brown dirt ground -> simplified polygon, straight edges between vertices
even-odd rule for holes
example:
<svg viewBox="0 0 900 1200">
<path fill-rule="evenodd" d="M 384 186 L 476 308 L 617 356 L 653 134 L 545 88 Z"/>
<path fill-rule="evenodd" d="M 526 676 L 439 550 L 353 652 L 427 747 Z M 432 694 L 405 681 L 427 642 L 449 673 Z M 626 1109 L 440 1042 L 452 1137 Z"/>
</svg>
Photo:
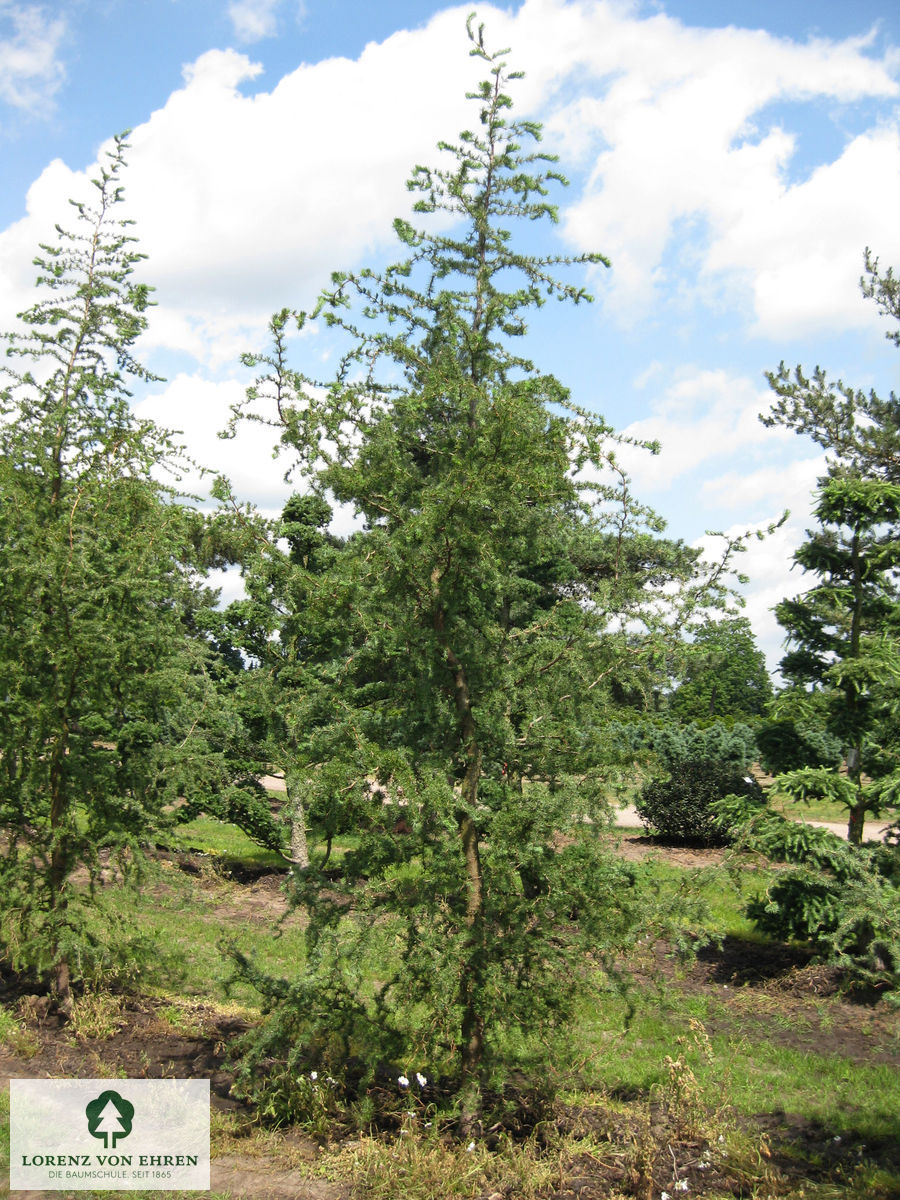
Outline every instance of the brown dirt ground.
<svg viewBox="0 0 900 1200">
<path fill-rule="evenodd" d="M 785 947 L 757 945 L 726 938 L 722 946 L 704 948 L 690 967 L 677 962 L 661 944 L 647 951 L 638 974 L 662 989 L 714 996 L 716 1002 L 705 1024 L 708 1033 L 742 1034 L 808 1053 L 830 1052 L 859 1063 L 900 1063 L 900 1015 L 881 1004 L 862 1004 L 840 996 L 840 977 L 834 969 L 811 964 L 805 954 Z M 141 996 L 123 996 L 119 1029 L 111 1039 L 78 1039 L 49 1012 L 47 997 L 28 995 L 11 985 L 0 998 L 17 1009 L 32 1043 L 24 1054 L 0 1044 L 0 1088 L 12 1077 L 209 1077 L 213 1106 L 249 1130 L 252 1116 L 230 1093 L 232 1078 L 225 1066 L 226 1046 L 248 1027 L 244 1019 L 200 1003 L 191 1010 L 191 1034 L 180 1032 L 166 1019 L 165 1002 Z M 613 1194 L 654 1197 L 680 1179 L 688 1182 L 688 1195 L 747 1196 L 747 1181 L 731 1174 L 706 1143 L 667 1126 L 668 1115 L 657 1107 L 644 1108 L 650 1124 L 642 1131 L 616 1107 L 575 1107 L 559 1105 L 553 1123 L 561 1133 L 595 1133 L 609 1142 L 609 1152 L 599 1156 L 581 1154 L 561 1162 L 559 1186 L 545 1200 L 600 1200 Z M 316 1144 L 297 1131 L 285 1131 L 243 1154 L 240 1141 L 228 1137 L 212 1165 L 212 1190 L 238 1200 L 350 1200 L 352 1188 L 315 1177 L 308 1166 L 321 1152 Z M 810 1159 L 818 1162 L 823 1181 L 831 1170 L 851 1169 L 863 1151 L 849 1140 L 840 1143 L 803 1116 L 775 1111 L 756 1119 L 753 1130 L 783 1180 L 801 1179 L 798 1149 L 808 1176 Z M 283 915 L 282 874 L 254 874 L 236 890 L 201 872 L 197 878 L 223 922 L 267 923 Z M 645 836 L 625 836 L 619 851 L 633 861 L 654 854 L 680 866 L 697 868 L 721 863 L 724 850 L 661 847 Z M 900 1146 L 865 1147 L 884 1168 L 900 1172 Z M 195 862 L 185 855 L 173 864 L 198 875 Z M 643 1170 L 637 1170 L 635 1149 L 644 1138 Z M 484 1196 L 483 1200 L 515 1200 L 513 1192 Z M 52 1192 L 47 1200 L 61 1200 L 62 1192 Z"/>
</svg>

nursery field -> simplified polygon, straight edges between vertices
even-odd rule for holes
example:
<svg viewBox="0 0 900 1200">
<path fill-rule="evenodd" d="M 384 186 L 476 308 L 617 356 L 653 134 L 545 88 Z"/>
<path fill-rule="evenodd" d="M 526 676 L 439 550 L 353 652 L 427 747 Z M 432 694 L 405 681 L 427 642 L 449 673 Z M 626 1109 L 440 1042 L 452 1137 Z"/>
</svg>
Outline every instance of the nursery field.
<svg viewBox="0 0 900 1200">
<path fill-rule="evenodd" d="M 393 1119 L 362 1130 L 329 1111 L 326 1081 L 303 1081 L 323 1091 L 320 1111 L 301 1126 L 277 1126 L 234 1093 L 234 1053 L 259 1018 L 259 997 L 246 982 L 234 982 L 226 945 L 254 955 L 268 971 L 290 977 L 304 953 L 302 916 L 287 912 L 282 871 L 235 828 L 203 818 L 181 829 L 178 845 L 157 852 L 138 891 L 107 886 L 100 904 L 130 920 L 155 953 L 154 965 L 115 985 L 82 992 L 67 1025 L 48 1013 L 48 999 L 8 980 L 0 1013 L 0 1063 L 5 1111 L 8 1077 L 209 1077 L 213 1093 L 212 1194 L 257 1200 L 267 1198 L 512 1198 L 721 1197 L 888 1198 L 900 1195 L 900 1014 L 884 997 L 846 992 L 837 969 L 814 964 L 803 951 L 760 939 L 740 912 L 747 894 L 764 888 L 775 872 L 756 862 L 733 860 L 726 851 L 660 847 L 634 830 L 610 835 L 615 851 L 633 863 L 640 886 L 667 898 L 702 897 L 711 940 L 692 956 L 679 956 L 668 942 L 641 941 L 613 972 L 597 970 L 597 987 L 561 1040 L 549 1043 L 543 1063 L 547 1091 L 506 1078 L 492 1100 L 492 1123 L 466 1145 L 441 1124 L 440 1081 L 401 1088 L 391 1079 L 378 1085 L 398 1093 Z"/>
</svg>

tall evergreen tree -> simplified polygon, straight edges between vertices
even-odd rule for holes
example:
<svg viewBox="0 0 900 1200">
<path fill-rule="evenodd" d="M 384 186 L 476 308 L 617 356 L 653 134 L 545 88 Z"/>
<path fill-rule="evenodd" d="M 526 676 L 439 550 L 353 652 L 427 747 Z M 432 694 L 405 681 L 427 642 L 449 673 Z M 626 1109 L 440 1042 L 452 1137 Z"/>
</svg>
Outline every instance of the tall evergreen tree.
<svg viewBox="0 0 900 1200">
<path fill-rule="evenodd" d="M 781 661 L 782 674 L 792 684 L 824 691 L 824 699 L 809 708 L 824 712 L 826 732 L 839 740 L 846 771 L 808 766 L 778 776 L 777 787 L 798 799 L 826 796 L 842 801 L 849 813 L 848 840 L 860 843 L 867 813 L 878 814 L 884 804 L 895 806 L 900 796 L 900 760 L 895 725 L 900 707 L 900 597 L 897 572 L 900 565 L 900 545 L 895 534 L 900 518 L 900 485 L 835 469 L 820 485 L 816 514 L 821 525 L 795 553 L 795 561 L 819 580 L 807 593 L 777 605 L 776 614 L 793 646 Z"/>
<path fill-rule="evenodd" d="M 698 629 L 688 650 L 682 678 L 671 699 L 671 709 L 678 715 L 690 720 L 710 720 L 723 717 L 739 719 L 762 716 L 773 693 L 764 656 L 757 646 L 749 621 L 743 617 L 733 617 L 717 621 L 711 620 Z"/>
<path fill-rule="evenodd" d="M 612 679 L 626 676 L 636 685 L 664 639 L 674 597 L 689 611 L 722 586 L 695 576 L 696 554 L 659 536 L 661 523 L 633 498 L 616 458 L 617 439 L 606 423 L 573 405 L 564 386 L 511 348 L 526 331 L 525 313 L 549 297 L 578 304 L 588 298 L 582 287 L 557 279 L 557 267 L 604 263 L 602 255 L 536 257 L 516 250 L 512 234 L 521 223 L 557 218 L 547 189 L 564 181 L 538 143 L 540 126 L 511 118 L 505 52 L 489 53 L 470 19 L 472 51 L 489 73 L 475 94 L 479 126 L 442 145 L 447 168 L 416 167 L 409 182 L 419 214 L 453 218 L 451 230 L 435 233 L 394 222 L 407 257 L 384 271 L 336 275 L 318 311 L 351 342 L 336 379 L 323 389 L 287 367 L 278 342 L 250 402 L 270 396 L 277 406 L 274 420 L 315 492 L 354 506 L 365 526 L 324 570 L 304 574 L 309 620 L 326 623 L 330 648 L 303 677 L 304 769 L 321 807 L 354 819 L 361 845 L 343 858 L 341 882 L 311 870 L 297 874 L 296 900 L 309 906 L 307 974 L 290 985 L 255 976 L 277 1011 L 256 1053 L 285 1053 L 290 1069 L 324 1065 L 335 1076 L 348 1057 L 444 1073 L 459 1089 L 464 1130 L 478 1122 L 484 1086 L 517 1040 L 561 1028 L 592 973 L 587 953 L 599 955 L 631 938 L 636 908 L 629 870 L 606 856 L 599 833 L 607 818 L 606 781 L 617 748 L 608 744 L 601 771 L 602 719 Z M 377 944 L 381 965 L 374 988 L 361 969 Z"/>
<path fill-rule="evenodd" d="M 3 892 L 2 951 L 17 962 L 50 974 L 61 1011 L 69 1011 L 71 972 L 91 954 L 72 871 L 82 864 L 95 871 L 101 851 L 135 850 L 176 788 L 178 750 L 189 753 L 188 734 L 208 698 L 201 641 L 186 638 L 188 614 L 197 607 L 190 564 L 196 520 L 156 478 L 161 470 L 177 467 L 177 451 L 166 434 L 132 414 L 126 378 L 152 378 L 133 356 L 133 345 L 146 326 L 151 289 L 132 278 L 141 256 L 119 211 L 126 144 L 120 136 L 95 182 L 95 204 L 76 204 L 77 226 L 71 233 L 57 226 L 58 243 L 40 247 L 38 286 L 49 294 L 21 316 L 25 331 L 7 335 L 9 358 L 24 368 L 3 367 L 7 381 L 0 394 L 0 846 L 0 886 Z"/>
<path fill-rule="evenodd" d="M 830 454 L 827 473 L 819 482 L 816 513 L 820 526 L 794 556 L 797 563 L 820 580 L 807 594 L 783 602 L 775 611 L 793 646 L 782 662 L 782 673 L 798 687 L 775 707 L 785 715 L 815 725 L 825 712 L 823 733 L 841 743 L 847 774 L 812 765 L 779 775 L 779 785 L 795 796 L 831 795 L 849 808 L 849 840 L 860 842 L 866 815 L 897 799 L 897 741 L 894 729 L 900 694 L 900 613 L 897 594 L 900 520 L 900 399 L 892 393 L 885 399 L 830 380 L 820 367 L 808 378 L 799 366 L 791 374 L 783 364 L 767 378 L 777 397 L 763 424 L 780 424 L 811 437 Z M 884 315 L 900 321 L 897 281 L 890 269 L 883 273 L 876 258 L 867 249 L 862 289 Z M 825 695 L 804 706 L 803 689 L 822 690 Z M 887 330 L 886 338 L 900 346 L 900 330 Z M 807 739 L 793 737 L 796 749 Z"/>
</svg>

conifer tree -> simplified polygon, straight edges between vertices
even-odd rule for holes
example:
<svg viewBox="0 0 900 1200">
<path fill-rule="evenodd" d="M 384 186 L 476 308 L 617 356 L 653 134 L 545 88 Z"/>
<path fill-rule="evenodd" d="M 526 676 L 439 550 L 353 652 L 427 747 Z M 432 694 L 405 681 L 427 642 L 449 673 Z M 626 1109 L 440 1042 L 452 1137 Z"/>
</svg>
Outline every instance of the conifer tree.
<svg viewBox="0 0 900 1200">
<path fill-rule="evenodd" d="M 183 777 L 191 731 L 209 698 L 201 640 L 187 638 L 189 615 L 198 608 L 190 565 L 198 521 L 158 479 L 160 471 L 177 468 L 178 454 L 168 435 L 132 414 L 126 380 L 152 378 L 133 356 L 133 345 L 146 326 L 151 289 L 133 279 L 141 258 L 126 220 L 119 218 L 126 144 L 120 136 L 95 182 L 94 204 L 74 204 L 78 222 L 35 258 L 42 298 L 20 316 L 25 329 L 7 335 L 9 365 L 0 397 L 0 885 L 3 893 L 0 950 L 16 964 L 49 975 L 62 1013 L 71 1007 L 70 981 L 74 971 L 84 971 L 92 949 L 72 871 L 82 864 L 95 872 L 101 852 L 134 852 Z"/>
<path fill-rule="evenodd" d="M 824 728 L 841 746 L 846 772 L 810 765 L 778 776 L 779 789 L 800 800 L 823 796 L 840 801 L 849 810 L 848 837 L 852 843 L 861 843 L 866 814 L 878 814 L 884 805 L 895 807 L 900 796 L 900 764 L 895 725 L 900 706 L 900 596 L 897 585 L 900 545 L 895 535 L 900 519 L 900 485 L 835 469 L 820 485 L 816 514 L 821 525 L 796 552 L 794 561 L 819 580 L 808 592 L 777 605 L 776 614 L 793 645 L 780 664 L 786 680 L 800 687 L 823 690 Z"/>
<path fill-rule="evenodd" d="M 681 680 L 671 699 L 670 706 L 674 713 L 689 720 L 711 720 L 727 716 L 738 720 L 762 716 L 772 695 L 772 688 L 763 654 L 757 647 L 749 621 L 742 616 L 717 620 L 711 620 L 699 628 L 687 652 Z"/>
<path fill-rule="evenodd" d="M 268 372 L 247 398 L 257 418 L 272 420 L 315 493 L 353 506 L 365 524 L 324 571 L 303 570 L 308 620 L 320 630 L 313 668 L 302 676 L 303 770 L 318 807 L 361 838 L 343 859 L 341 880 L 311 869 L 296 873 L 296 900 L 309 908 L 307 965 L 299 981 L 271 981 L 245 963 L 275 1012 L 244 1067 L 245 1087 L 266 1056 L 283 1055 L 288 1081 L 300 1067 L 324 1067 L 351 1087 L 363 1087 L 379 1066 L 445 1075 L 460 1096 L 462 1130 L 477 1126 L 485 1086 L 532 1037 L 560 1031 L 592 973 L 591 961 L 632 938 L 637 908 L 629 868 L 607 856 L 599 834 L 607 818 L 606 789 L 618 751 L 602 729 L 612 679 L 627 677 L 636 690 L 668 631 L 673 602 L 689 612 L 722 591 L 723 573 L 702 580 L 692 551 L 660 537 L 661 521 L 635 500 L 616 458 L 617 438 L 604 421 L 573 405 L 564 386 L 514 350 L 529 310 L 550 298 L 577 304 L 589 298 L 582 286 L 557 279 L 557 268 L 606 263 L 600 254 L 537 257 L 517 250 L 513 238 L 526 222 L 557 219 L 548 189 L 565 182 L 539 145 L 539 124 L 511 118 L 508 86 L 517 78 L 469 19 L 472 52 L 489 74 L 473 95 L 479 125 L 442 147 L 447 167 L 416 167 L 409 182 L 418 215 L 443 215 L 443 233 L 394 222 L 406 257 L 386 270 L 335 275 L 317 311 L 351 343 L 336 378 L 323 388 L 287 366 L 282 341 L 264 361 Z M 374 954 L 380 966 L 374 989 L 363 968 Z M 346 1061 L 365 1064 L 355 1082 L 346 1076 Z"/>
<path fill-rule="evenodd" d="M 794 555 L 796 563 L 819 580 L 806 594 L 783 602 L 775 611 L 793 646 L 782 661 L 782 673 L 796 688 L 776 703 L 776 713 L 816 724 L 825 712 L 822 733 L 841 744 L 847 774 L 812 764 L 779 775 L 778 786 L 799 799 L 825 795 L 845 803 L 849 814 L 848 834 L 852 843 L 861 841 L 865 816 L 897 801 L 900 784 L 895 726 L 900 698 L 900 613 L 897 588 L 900 559 L 900 401 L 892 392 L 886 399 L 830 380 L 819 366 L 809 378 L 799 366 L 791 374 L 783 364 L 767 378 L 777 398 L 762 423 L 784 425 L 812 438 L 830 454 L 827 473 L 819 481 L 816 515 L 820 525 Z M 884 315 L 900 321 L 897 281 L 890 268 L 885 273 L 867 248 L 862 289 Z M 886 339 L 900 346 L 900 331 L 886 330 Z M 804 690 L 821 693 L 804 704 Z"/>
</svg>

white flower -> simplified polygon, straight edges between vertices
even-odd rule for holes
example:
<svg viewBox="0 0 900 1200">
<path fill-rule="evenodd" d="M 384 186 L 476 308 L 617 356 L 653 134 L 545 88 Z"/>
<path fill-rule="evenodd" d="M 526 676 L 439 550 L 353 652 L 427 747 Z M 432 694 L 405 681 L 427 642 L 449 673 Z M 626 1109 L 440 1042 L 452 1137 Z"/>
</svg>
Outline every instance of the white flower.
<svg viewBox="0 0 900 1200">
<path fill-rule="evenodd" d="M 842 1139 L 840 1135 L 835 1135 L 832 1140 L 836 1143 L 840 1143 Z"/>
<path fill-rule="evenodd" d="M 313 1071 L 310 1071 L 310 1078 L 312 1081 L 316 1081 L 318 1077 L 317 1073 L 315 1070 L 311 1070 Z"/>
<path fill-rule="evenodd" d="M 474 1151 L 476 1143 L 471 1140 L 467 1147 L 467 1152 L 471 1152 Z"/>
<path fill-rule="evenodd" d="M 688 1191 L 689 1189 L 688 1180 L 680 1180 L 675 1183 L 674 1188 L 675 1191 Z"/>
<path fill-rule="evenodd" d="M 421 1089 L 427 1085 L 427 1079 L 422 1073 L 418 1072 L 416 1074 L 416 1079 Z"/>
<path fill-rule="evenodd" d="M 668 1192 L 664 1191 L 660 1193 L 660 1200 L 670 1200 Z"/>
<path fill-rule="evenodd" d="M 399 1075 L 397 1082 L 401 1088 L 409 1088 L 409 1082 L 408 1078 L 404 1075 Z"/>
</svg>

